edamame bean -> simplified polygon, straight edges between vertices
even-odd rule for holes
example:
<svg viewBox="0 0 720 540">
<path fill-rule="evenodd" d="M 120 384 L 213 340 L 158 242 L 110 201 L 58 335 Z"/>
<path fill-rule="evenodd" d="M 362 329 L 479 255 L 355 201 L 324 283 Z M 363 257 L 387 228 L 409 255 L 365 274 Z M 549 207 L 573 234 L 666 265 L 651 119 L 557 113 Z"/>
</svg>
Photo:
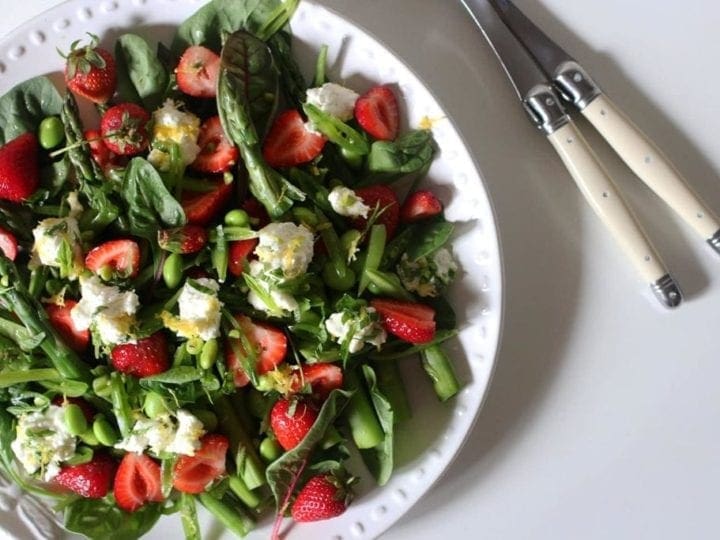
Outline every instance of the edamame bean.
<svg viewBox="0 0 720 540">
<path fill-rule="evenodd" d="M 183 260 L 181 255 L 177 253 L 171 253 L 166 259 L 163 265 L 163 279 L 166 286 L 171 289 L 178 287 L 183 277 Z"/>
<path fill-rule="evenodd" d="M 186 348 L 187 352 L 193 356 L 199 354 L 202 350 L 204 344 L 203 340 L 198 337 L 194 337 L 189 339 L 186 343 Z"/>
<path fill-rule="evenodd" d="M 67 430 L 71 435 L 78 436 L 85 432 L 88 428 L 87 420 L 83 411 L 77 404 L 71 403 L 64 404 L 64 419 Z"/>
<path fill-rule="evenodd" d="M 363 162 L 363 155 L 359 153 L 352 151 L 345 147 L 341 147 L 340 151 L 343 158 L 348 165 L 353 169 L 358 169 L 362 166 Z"/>
<path fill-rule="evenodd" d="M 97 446 L 99 443 L 92 429 L 87 429 L 86 431 L 78 435 L 81 440 L 86 444 L 90 446 Z"/>
<path fill-rule="evenodd" d="M 111 423 L 104 417 L 100 416 L 93 422 L 93 433 L 100 444 L 110 447 L 114 446 L 119 441 L 119 433 Z"/>
<path fill-rule="evenodd" d="M 344 264 L 337 264 L 333 261 L 330 261 L 323 267 L 322 276 L 325 283 L 331 288 L 338 291 L 345 291 L 349 289 L 355 284 L 356 278 L 354 271 Z"/>
<path fill-rule="evenodd" d="M 92 385 L 93 390 L 97 395 L 101 397 L 105 397 L 109 396 L 111 392 L 110 379 L 109 375 L 104 375 L 97 377 L 93 380 Z"/>
<path fill-rule="evenodd" d="M 63 283 L 59 280 L 54 279 L 50 279 L 45 282 L 45 289 L 49 295 L 55 295 L 59 293 L 63 288 Z"/>
<path fill-rule="evenodd" d="M 282 450 L 278 444 L 274 439 L 270 438 L 264 438 L 260 444 L 259 451 L 261 456 L 265 461 L 269 463 L 276 460 L 282 454 Z"/>
<path fill-rule="evenodd" d="M 213 338 L 206 341 L 202 348 L 199 359 L 199 364 L 202 369 L 211 369 L 214 365 L 219 351 L 219 347 L 216 339 Z"/>
<path fill-rule="evenodd" d="M 167 412 L 168 408 L 163 397 L 154 392 L 149 392 L 146 396 L 143 406 L 146 415 L 150 418 L 156 418 L 160 415 Z"/>
<path fill-rule="evenodd" d="M 245 227 L 249 226 L 250 222 L 250 217 L 246 211 L 241 209 L 235 209 L 230 211 L 225 215 L 224 219 L 224 223 L 229 226 Z"/>
<path fill-rule="evenodd" d="M 52 149 L 59 145 L 65 138 L 63 122 L 56 116 L 49 117 L 46 117 L 40 124 L 38 131 L 38 139 L 41 146 L 45 149 Z"/>
</svg>

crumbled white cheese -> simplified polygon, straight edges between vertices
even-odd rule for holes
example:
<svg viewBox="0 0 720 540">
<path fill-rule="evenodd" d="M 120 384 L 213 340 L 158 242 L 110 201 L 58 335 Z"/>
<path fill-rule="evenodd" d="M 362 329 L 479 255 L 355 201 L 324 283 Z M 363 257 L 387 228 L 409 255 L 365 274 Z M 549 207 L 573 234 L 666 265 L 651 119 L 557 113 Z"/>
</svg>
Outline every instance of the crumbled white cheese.
<svg viewBox="0 0 720 540">
<path fill-rule="evenodd" d="M 18 420 L 16 431 L 16 437 L 11 444 L 11 448 L 27 473 L 32 475 L 39 471 L 43 481 L 51 481 L 60 471 L 60 464 L 74 456 L 76 448 L 76 438 L 68 432 L 64 419 L 64 411 L 62 407 L 51 405 L 42 412 L 34 412 L 21 415 Z"/>
<path fill-rule="evenodd" d="M 222 303 L 217 296 L 219 285 L 215 280 L 207 278 L 201 278 L 194 280 L 187 280 L 184 285 L 178 298 L 179 318 L 166 313 L 162 316 L 165 326 L 180 336 L 188 339 L 197 337 L 205 341 L 219 337 L 220 332 L 221 312 Z"/>
<path fill-rule="evenodd" d="M 334 211 L 340 215 L 348 217 L 361 217 L 366 218 L 371 209 L 368 205 L 364 204 L 361 198 L 356 195 L 355 191 L 349 188 L 341 186 L 337 186 L 330 191 L 328 199 Z"/>
<path fill-rule="evenodd" d="M 148 447 L 156 456 L 162 453 L 170 453 L 193 456 L 202 444 L 198 441 L 205 432 L 201 421 L 196 417 L 187 411 L 180 409 L 172 417 L 169 413 L 163 413 L 154 418 L 140 417 L 135 423 L 129 435 L 115 445 L 115 448 L 124 450 L 128 452 L 141 453 Z"/>
<path fill-rule="evenodd" d="M 250 275 L 255 278 L 255 281 L 262 290 L 262 295 L 252 289 L 248 293 L 248 302 L 256 309 L 273 316 L 283 316 L 290 312 L 296 312 L 299 308 L 299 304 L 291 294 L 280 289 L 278 286 L 280 282 L 274 279 L 272 275 L 272 270 L 259 261 L 255 260 L 249 263 L 249 267 Z M 269 297 L 274 305 L 270 305 L 262 297 Z"/>
<path fill-rule="evenodd" d="M 270 269 L 281 269 L 283 274 L 287 278 L 293 278 L 305 273 L 312 259 L 314 251 L 313 240 L 313 234 L 302 225 L 296 225 L 290 222 L 276 222 L 268 225 L 260 230 L 258 234 L 259 242 L 254 251 L 260 261 Z"/>
<path fill-rule="evenodd" d="M 180 104 L 168 98 L 162 106 L 153 113 L 154 124 L 153 129 L 153 142 L 164 143 L 172 142 L 178 145 L 183 162 L 186 166 L 192 163 L 200 152 L 200 148 L 197 143 L 200 129 L 200 119 L 194 114 L 182 111 L 178 108 Z M 169 166 L 169 154 L 160 148 L 153 147 L 147 159 L 160 170 L 166 170 Z"/>
<path fill-rule="evenodd" d="M 387 338 L 387 334 L 378 321 L 376 311 L 373 307 L 361 308 L 357 313 L 346 310 L 332 314 L 325 320 L 325 326 L 329 334 L 341 345 L 348 342 L 348 350 L 350 354 L 360 352 L 366 343 L 374 346 L 379 349 Z"/>
<path fill-rule="evenodd" d="M 314 105 L 327 114 L 334 116 L 343 121 L 347 121 L 353 118 L 355 104 L 360 96 L 352 90 L 335 83 L 325 83 L 322 86 L 308 89 L 306 93 L 306 102 Z"/>
<path fill-rule="evenodd" d="M 91 328 L 96 331 L 102 342 L 108 345 L 127 342 L 135 342 L 130 333 L 135 320 L 134 316 L 140 305 L 138 295 L 133 291 L 122 291 L 116 286 L 104 284 L 98 276 L 80 277 L 81 300 L 70 312 L 73 323 L 78 330 L 85 330 Z"/>
<path fill-rule="evenodd" d="M 36 261 L 43 265 L 59 268 L 64 276 L 72 280 L 76 279 L 83 267 L 83 258 L 80 233 L 77 220 L 71 216 L 63 218 L 48 218 L 40 221 L 32 232 L 34 239 L 33 254 Z"/>
</svg>

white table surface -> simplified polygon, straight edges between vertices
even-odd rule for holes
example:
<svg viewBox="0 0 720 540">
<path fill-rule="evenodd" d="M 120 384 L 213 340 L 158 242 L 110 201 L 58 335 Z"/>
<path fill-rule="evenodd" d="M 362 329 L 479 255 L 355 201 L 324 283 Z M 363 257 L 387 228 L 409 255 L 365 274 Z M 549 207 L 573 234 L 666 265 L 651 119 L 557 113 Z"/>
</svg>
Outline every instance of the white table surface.
<svg viewBox="0 0 720 540">
<path fill-rule="evenodd" d="M 706 539 L 720 537 L 717 505 L 720 470 L 720 259 L 632 176 L 606 146 L 583 125 L 591 141 L 630 200 L 687 296 L 681 309 L 670 313 L 657 306 L 579 195 L 549 144 L 527 123 L 489 49 L 457 2 L 450 0 L 322 0 L 366 28 L 399 53 L 434 90 L 463 133 L 479 163 L 496 208 L 505 259 L 507 296 L 505 329 L 495 377 L 483 411 L 460 456 L 430 494 L 382 538 L 398 540 L 450 538 L 517 539 Z M 517 0 L 517 4 L 578 58 L 606 90 L 667 153 L 711 206 L 720 211 L 720 99 L 716 96 L 720 83 L 720 3 L 713 0 L 573 0 Z M 0 35 L 53 4 L 58 0 L 1 0 Z"/>
</svg>

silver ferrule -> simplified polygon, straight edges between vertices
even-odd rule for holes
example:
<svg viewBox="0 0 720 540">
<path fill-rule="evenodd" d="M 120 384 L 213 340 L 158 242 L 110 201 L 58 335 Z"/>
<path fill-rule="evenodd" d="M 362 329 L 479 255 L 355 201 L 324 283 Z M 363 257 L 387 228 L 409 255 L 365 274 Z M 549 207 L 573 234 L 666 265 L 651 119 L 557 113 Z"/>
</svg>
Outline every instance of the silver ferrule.
<svg viewBox="0 0 720 540">
<path fill-rule="evenodd" d="M 682 301 L 682 293 L 678 285 L 675 281 L 669 274 L 666 274 L 654 283 L 651 284 L 651 289 L 660 302 L 666 307 L 671 308 L 677 307 Z"/>
<path fill-rule="evenodd" d="M 547 135 L 551 134 L 569 122 L 569 118 L 555 92 L 549 84 L 541 84 L 532 88 L 525 97 L 523 103 L 526 111 L 535 125 Z"/>
<path fill-rule="evenodd" d="M 718 253 L 720 253 L 720 230 L 718 230 L 712 237 L 707 240 L 708 244 Z"/>
<path fill-rule="evenodd" d="M 566 61 L 558 66 L 554 78 L 555 85 L 563 99 L 573 104 L 580 110 L 584 109 L 588 105 L 598 96 L 601 94 L 601 90 L 583 68 L 576 61 Z"/>
</svg>

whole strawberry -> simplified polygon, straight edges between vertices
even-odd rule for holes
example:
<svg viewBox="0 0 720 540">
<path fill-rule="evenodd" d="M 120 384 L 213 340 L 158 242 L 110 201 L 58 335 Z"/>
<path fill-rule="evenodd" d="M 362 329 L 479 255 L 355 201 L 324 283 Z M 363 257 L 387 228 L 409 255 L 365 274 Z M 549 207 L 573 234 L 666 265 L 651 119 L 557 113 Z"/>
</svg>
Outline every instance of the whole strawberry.
<svg viewBox="0 0 720 540">
<path fill-rule="evenodd" d="M 139 340 L 135 343 L 128 343 L 117 345 L 111 350 L 111 359 L 113 367 L 120 372 L 132 375 L 140 378 L 155 375 L 166 371 L 170 365 L 168 348 L 165 335 L 161 332 L 157 332 L 149 337 Z"/>
<path fill-rule="evenodd" d="M 78 465 L 64 466 L 54 480 L 60 485 L 83 497 L 97 499 L 102 498 L 110 491 L 117 467 L 115 460 L 105 453 L 96 453 L 90 462 Z"/>
<path fill-rule="evenodd" d="M 340 515 L 346 510 L 351 498 L 351 493 L 347 488 L 347 484 L 332 475 L 326 474 L 312 477 L 299 492 L 291 510 L 292 517 L 297 522 L 309 522 L 329 519 Z"/>
<path fill-rule="evenodd" d="M 40 182 L 38 158 L 39 148 L 37 137 L 33 133 L 27 132 L 10 141 L 0 148 L 0 199 L 15 202 L 22 202 L 35 192 Z"/>
<path fill-rule="evenodd" d="M 318 415 L 317 409 L 313 406 L 303 401 L 281 398 L 274 405 L 270 414 L 270 425 L 280 446 L 287 451 L 297 446 L 305 437 L 313 425 Z"/>
<path fill-rule="evenodd" d="M 98 37 L 92 34 L 88 34 L 91 39 L 88 45 L 80 47 L 80 40 L 72 43 L 70 52 L 66 55 L 65 78 L 66 83 L 70 91 L 77 95 L 82 96 L 95 103 L 102 104 L 110 100 L 115 92 L 117 81 L 116 67 L 115 62 L 110 52 L 97 46 L 98 42 Z"/>
<path fill-rule="evenodd" d="M 148 147 L 149 141 L 147 125 L 150 120 L 150 114 L 143 108 L 133 103 L 121 103 L 110 108 L 106 111 L 101 120 L 101 134 L 103 141 L 108 148 L 117 155 L 126 156 L 135 155 L 143 151 Z"/>
</svg>

